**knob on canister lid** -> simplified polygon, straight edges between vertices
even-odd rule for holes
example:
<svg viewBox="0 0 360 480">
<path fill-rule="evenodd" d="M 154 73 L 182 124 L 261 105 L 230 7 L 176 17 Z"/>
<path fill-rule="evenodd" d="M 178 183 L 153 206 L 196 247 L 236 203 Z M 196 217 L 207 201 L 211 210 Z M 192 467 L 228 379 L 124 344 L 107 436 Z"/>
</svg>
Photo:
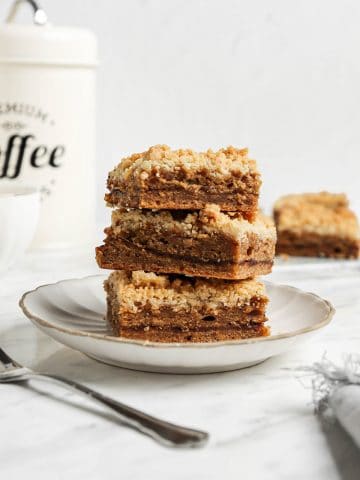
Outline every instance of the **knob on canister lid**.
<svg viewBox="0 0 360 480">
<path fill-rule="evenodd" d="M 90 31 L 85 29 L 53 26 L 47 22 L 46 13 L 32 0 L 18 0 L 13 5 L 6 22 L 0 26 L 0 63 L 25 63 L 40 64 L 69 65 L 85 67 L 94 67 L 97 63 L 97 44 L 95 35 Z M 34 13 L 33 17 L 34 25 L 15 24 L 14 20 L 19 7 L 22 3 L 28 3 L 33 7 Z"/>
</svg>

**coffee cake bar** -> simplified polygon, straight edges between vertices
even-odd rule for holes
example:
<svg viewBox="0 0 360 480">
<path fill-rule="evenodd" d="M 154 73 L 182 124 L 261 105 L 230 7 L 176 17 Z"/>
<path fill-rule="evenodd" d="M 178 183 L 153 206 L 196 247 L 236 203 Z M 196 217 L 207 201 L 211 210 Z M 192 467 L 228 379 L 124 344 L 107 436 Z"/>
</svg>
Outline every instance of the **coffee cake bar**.
<svg viewBox="0 0 360 480">
<path fill-rule="evenodd" d="M 344 194 L 333 194 L 326 192 L 310 193 L 286 196 L 279 199 L 274 206 L 274 214 L 277 230 L 278 240 L 276 249 L 278 253 L 299 256 L 329 257 L 338 258 L 355 258 L 359 257 L 360 239 L 359 225 L 356 216 L 348 207 L 348 200 Z"/>
<path fill-rule="evenodd" d="M 217 204 L 222 211 L 237 211 L 250 221 L 256 214 L 261 180 L 255 161 L 248 158 L 247 149 L 238 149 L 231 147 L 214 152 L 210 150 L 198 153 L 191 150 L 177 150 L 173 151 L 166 145 L 157 145 L 142 153 L 136 154 L 124 159 L 109 175 L 107 184 L 109 192 L 105 197 L 108 205 L 118 207 L 156 209 L 188 209 L 195 210 L 204 208 L 207 203 Z"/>
<path fill-rule="evenodd" d="M 208 342 L 265 336 L 269 334 L 269 328 L 263 324 L 266 320 L 265 309 L 268 301 L 263 284 L 256 280 L 229 281 L 208 279 L 196 279 L 175 275 L 158 275 L 141 271 L 128 272 L 115 270 L 104 283 L 107 294 L 108 311 L 107 319 L 112 331 L 113 335 L 127 338 L 159 342 Z"/>
<path fill-rule="evenodd" d="M 149 272 L 173 273 L 224 279 L 242 279 L 269 273 L 272 267 L 275 250 L 276 232 L 272 220 L 260 215 L 251 224 L 236 213 L 222 213 L 217 205 L 207 205 L 205 209 L 198 211 L 190 211 L 115 210 L 112 215 L 112 226 L 104 231 L 108 234 L 104 245 L 97 248 L 97 262 L 100 267 L 115 270 L 143 270 Z"/>
</svg>

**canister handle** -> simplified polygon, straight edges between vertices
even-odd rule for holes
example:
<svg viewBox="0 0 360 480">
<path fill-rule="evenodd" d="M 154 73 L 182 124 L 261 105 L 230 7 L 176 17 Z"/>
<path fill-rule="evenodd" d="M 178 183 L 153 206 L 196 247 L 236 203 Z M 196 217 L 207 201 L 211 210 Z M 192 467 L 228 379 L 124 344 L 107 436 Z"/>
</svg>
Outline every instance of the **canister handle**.
<svg viewBox="0 0 360 480">
<path fill-rule="evenodd" d="M 45 12 L 39 5 L 36 1 L 32 0 L 16 0 L 12 5 L 5 22 L 9 23 L 13 22 L 17 14 L 19 8 L 22 3 L 29 3 L 33 10 L 33 21 L 35 25 L 44 26 L 48 21 L 47 16 Z"/>
</svg>

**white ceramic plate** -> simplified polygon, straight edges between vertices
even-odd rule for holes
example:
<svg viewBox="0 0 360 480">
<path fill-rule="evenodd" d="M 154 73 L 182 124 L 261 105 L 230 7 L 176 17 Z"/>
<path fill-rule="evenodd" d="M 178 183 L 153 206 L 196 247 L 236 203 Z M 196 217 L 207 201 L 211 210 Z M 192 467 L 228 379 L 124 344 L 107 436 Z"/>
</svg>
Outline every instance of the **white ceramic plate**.
<svg viewBox="0 0 360 480">
<path fill-rule="evenodd" d="M 335 311 L 331 304 L 317 296 L 292 287 L 265 282 L 270 300 L 268 311 L 269 322 L 271 326 L 271 336 L 255 339 L 197 344 L 168 344 L 138 341 L 113 337 L 107 330 L 104 318 L 106 305 L 103 282 L 106 277 L 101 274 L 80 279 L 65 280 L 54 284 L 45 285 L 23 295 L 20 305 L 25 315 L 44 332 L 59 342 L 102 362 L 126 368 L 145 371 L 171 373 L 205 373 L 226 371 L 248 367 L 285 352 L 306 341 L 320 329 L 329 323 Z"/>
</svg>

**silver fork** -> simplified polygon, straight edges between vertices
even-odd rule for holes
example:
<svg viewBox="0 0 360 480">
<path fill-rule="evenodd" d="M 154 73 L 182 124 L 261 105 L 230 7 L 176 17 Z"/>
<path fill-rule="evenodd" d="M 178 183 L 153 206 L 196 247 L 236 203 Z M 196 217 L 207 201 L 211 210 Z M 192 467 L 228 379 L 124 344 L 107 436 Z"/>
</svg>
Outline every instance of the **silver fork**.
<svg viewBox="0 0 360 480">
<path fill-rule="evenodd" d="M 23 382 L 34 378 L 41 379 L 57 384 L 63 385 L 70 390 L 90 398 L 111 410 L 112 412 L 116 412 L 123 423 L 152 438 L 158 442 L 169 447 L 188 448 L 200 447 L 206 444 L 209 437 L 207 433 L 202 431 L 191 429 L 173 424 L 156 418 L 119 402 L 76 382 L 67 379 L 60 376 L 36 372 L 19 364 L 11 358 L 0 348 L 0 363 L 4 366 L 4 371 L 0 373 L 0 383 Z"/>
</svg>

